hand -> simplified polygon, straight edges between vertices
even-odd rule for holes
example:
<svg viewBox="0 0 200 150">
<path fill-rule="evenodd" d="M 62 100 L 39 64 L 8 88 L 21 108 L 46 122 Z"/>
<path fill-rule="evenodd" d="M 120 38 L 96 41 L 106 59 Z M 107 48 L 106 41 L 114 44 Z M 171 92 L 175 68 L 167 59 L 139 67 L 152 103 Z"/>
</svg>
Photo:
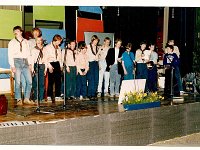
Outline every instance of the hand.
<svg viewBox="0 0 200 150">
<path fill-rule="evenodd" d="M 113 66 L 111 65 L 108 67 L 111 68 Z"/>
<path fill-rule="evenodd" d="M 60 67 L 61 73 L 63 71 L 63 67 Z"/>
<path fill-rule="evenodd" d="M 124 75 L 127 75 L 128 74 L 126 70 L 124 70 Z"/>
<path fill-rule="evenodd" d="M 83 76 L 83 72 L 81 70 L 80 75 Z"/>
<path fill-rule="evenodd" d="M 69 72 L 70 74 L 70 68 L 68 67 L 66 69 L 68 74 Z"/>
<path fill-rule="evenodd" d="M 44 71 L 44 76 L 46 76 L 46 71 Z"/>
<path fill-rule="evenodd" d="M 15 67 L 11 67 L 11 70 L 14 74 L 16 72 L 16 68 Z"/>
<path fill-rule="evenodd" d="M 54 69 L 51 65 L 49 68 L 49 72 L 52 73 L 53 73 L 53 69 Z"/>
<path fill-rule="evenodd" d="M 122 62 L 121 58 L 116 59 L 119 60 L 117 61 L 121 63 Z"/>
<path fill-rule="evenodd" d="M 101 70 L 102 69 L 99 65 L 99 70 Z"/>
</svg>

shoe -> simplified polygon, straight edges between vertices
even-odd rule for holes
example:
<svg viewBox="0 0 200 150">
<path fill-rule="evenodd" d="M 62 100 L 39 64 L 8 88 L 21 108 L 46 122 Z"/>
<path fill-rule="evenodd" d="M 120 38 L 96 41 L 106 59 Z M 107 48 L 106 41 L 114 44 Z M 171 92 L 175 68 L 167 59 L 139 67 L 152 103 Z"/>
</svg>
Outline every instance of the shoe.
<svg viewBox="0 0 200 150">
<path fill-rule="evenodd" d="M 91 100 L 87 97 L 83 97 L 83 100 Z"/>
<path fill-rule="evenodd" d="M 81 94 L 80 99 L 81 100 L 83 100 L 83 96 Z"/>
<path fill-rule="evenodd" d="M 103 95 L 106 97 L 110 96 L 109 95 L 109 93 L 107 92 Z"/>
<path fill-rule="evenodd" d="M 119 94 L 115 94 L 115 97 L 118 98 L 119 96 Z"/>
<path fill-rule="evenodd" d="M 110 98 L 114 98 L 114 95 L 112 94 L 110 94 Z"/>
<path fill-rule="evenodd" d="M 21 99 L 17 99 L 17 104 L 18 106 L 22 106 L 23 104 L 22 100 Z"/>
<path fill-rule="evenodd" d="M 101 92 L 98 92 L 97 97 L 101 97 Z"/>
<path fill-rule="evenodd" d="M 34 105 L 35 103 L 34 102 L 29 100 L 30 99 L 25 98 L 24 100 L 24 104 Z"/>
<path fill-rule="evenodd" d="M 52 101 L 51 97 L 47 97 L 47 101 Z"/>
<path fill-rule="evenodd" d="M 187 95 L 189 95 L 183 91 L 180 91 L 180 96 Z"/>
<path fill-rule="evenodd" d="M 60 97 L 55 97 L 55 101 L 62 101 L 64 100 Z"/>
</svg>

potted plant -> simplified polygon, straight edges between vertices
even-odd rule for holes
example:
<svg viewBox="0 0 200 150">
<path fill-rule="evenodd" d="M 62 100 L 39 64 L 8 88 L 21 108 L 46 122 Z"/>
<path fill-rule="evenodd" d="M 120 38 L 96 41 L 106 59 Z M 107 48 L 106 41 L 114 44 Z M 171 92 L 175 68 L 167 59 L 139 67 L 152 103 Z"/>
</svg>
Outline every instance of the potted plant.
<svg viewBox="0 0 200 150">
<path fill-rule="evenodd" d="M 142 91 L 138 92 L 131 92 L 125 93 L 125 97 L 123 101 L 122 100 L 123 107 L 124 105 L 125 110 L 134 110 L 150 108 L 156 107 L 160 107 L 160 101 L 164 99 L 165 98 L 161 96 L 156 92 L 145 93 Z"/>
</svg>

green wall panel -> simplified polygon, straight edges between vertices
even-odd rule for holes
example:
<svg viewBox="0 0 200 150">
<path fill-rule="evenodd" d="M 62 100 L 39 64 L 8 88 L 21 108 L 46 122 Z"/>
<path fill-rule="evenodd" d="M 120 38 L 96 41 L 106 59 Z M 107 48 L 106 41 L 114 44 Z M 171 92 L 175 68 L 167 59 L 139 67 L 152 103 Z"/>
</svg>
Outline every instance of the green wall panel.
<svg viewBox="0 0 200 150">
<path fill-rule="evenodd" d="M 14 37 L 13 32 L 13 30 L 12 32 L 14 26 L 18 26 L 16 25 L 22 26 L 22 13 L 21 11 L 9 10 L 0 9 L 0 39 L 12 39 Z"/>
<path fill-rule="evenodd" d="M 53 21 L 57 21 L 64 22 L 65 20 L 65 7 L 63 6 L 33 6 L 33 19 L 36 20 L 42 20 Z"/>
</svg>

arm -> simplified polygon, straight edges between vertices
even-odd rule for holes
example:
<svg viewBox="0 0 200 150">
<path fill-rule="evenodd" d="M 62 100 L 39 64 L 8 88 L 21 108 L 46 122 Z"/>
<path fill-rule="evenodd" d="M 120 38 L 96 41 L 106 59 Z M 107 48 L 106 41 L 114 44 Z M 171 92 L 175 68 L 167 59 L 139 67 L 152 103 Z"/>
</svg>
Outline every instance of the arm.
<svg viewBox="0 0 200 150">
<path fill-rule="evenodd" d="M 122 65 L 123 69 L 125 75 L 127 75 L 127 73 L 124 63 L 123 59 L 122 61 Z"/>
<path fill-rule="evenodd" d="M 12 41 L 10 41 L 8 45 L 8 59 L 11 69 L 11 70 L 14 74 L 16 70 L 14 64 L 14 53 L 13 55 L 14 48 L 12 44 Z"/>
</svg>

